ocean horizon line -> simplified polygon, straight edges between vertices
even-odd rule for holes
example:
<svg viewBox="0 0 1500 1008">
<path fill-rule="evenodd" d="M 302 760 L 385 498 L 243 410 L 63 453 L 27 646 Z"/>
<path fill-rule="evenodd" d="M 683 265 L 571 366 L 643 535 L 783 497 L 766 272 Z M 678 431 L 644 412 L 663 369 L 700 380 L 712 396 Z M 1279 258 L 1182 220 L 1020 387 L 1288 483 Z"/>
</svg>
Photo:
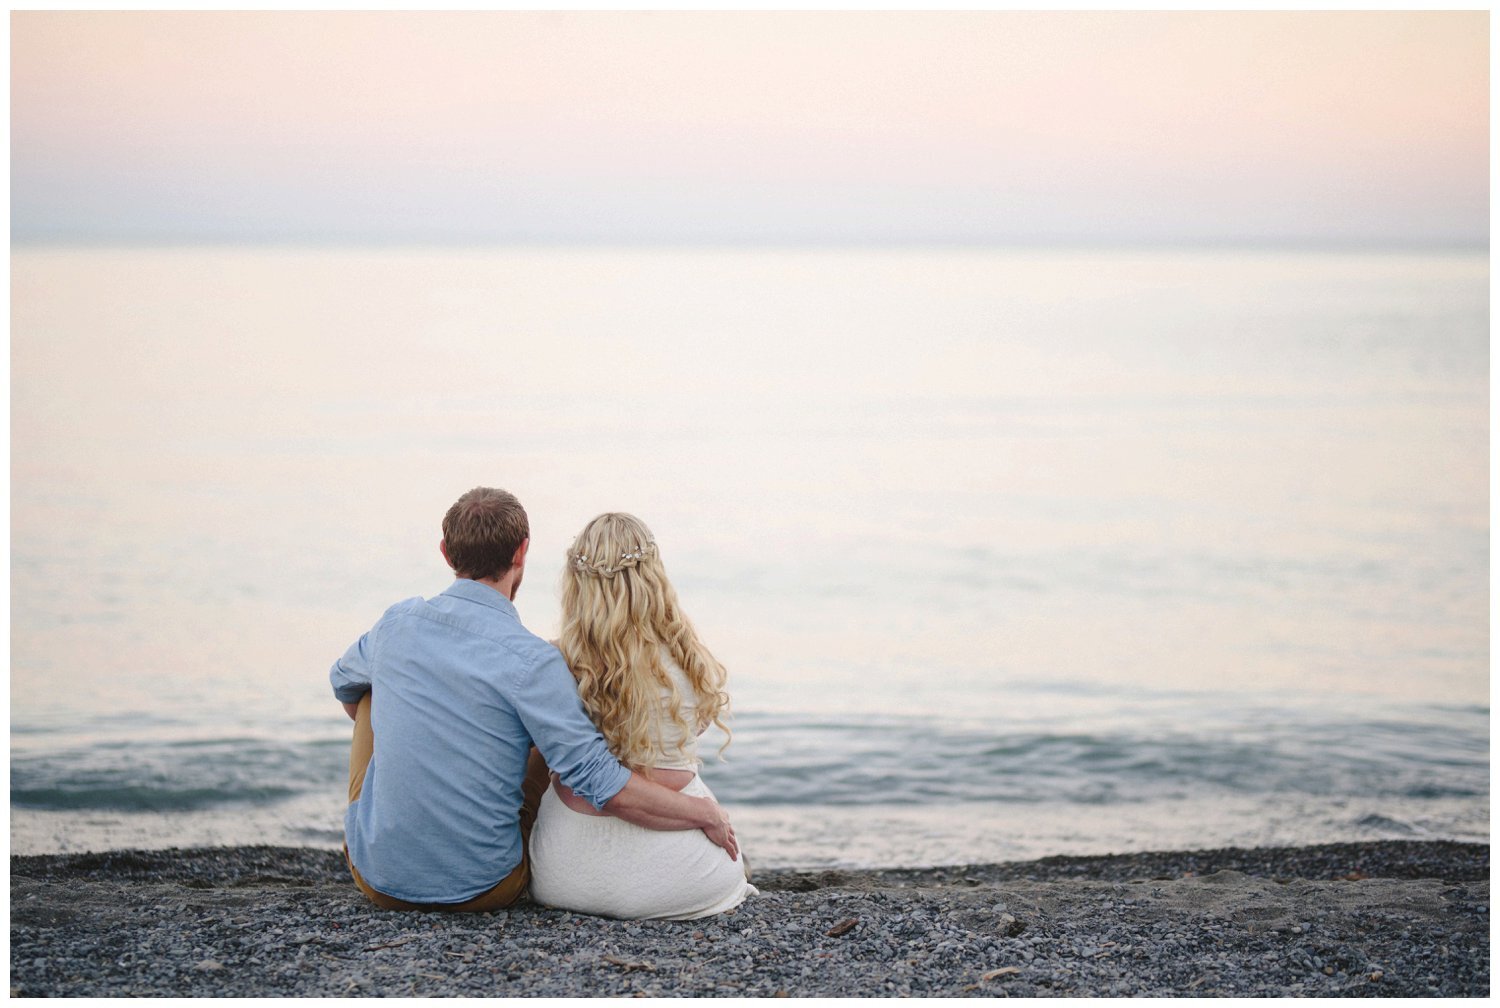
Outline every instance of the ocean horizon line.
<svg viewBox="0 0 1500 1008">
<path fill-rule="evenodd" d="M 194 234 L 166 235 L 119 235 L 63 235 L 11 237 L 10 251 L 63 251 L 228 248 L 274 251 L 487 251 L 548 250 L 743 252 L 973 251 L 1097 253 L 1102 254 L 1152 253 L 1442 255 L 1489 255 L 1489 241 L 1295 238 L 1223 238 L 1148 240 L 1085 239 L 845 238 L 737 238 L 693 239 L 525 236 L 489 237 L 416 235 L 372 237 L 338 235 L 243 236 Z"/>
</svg>

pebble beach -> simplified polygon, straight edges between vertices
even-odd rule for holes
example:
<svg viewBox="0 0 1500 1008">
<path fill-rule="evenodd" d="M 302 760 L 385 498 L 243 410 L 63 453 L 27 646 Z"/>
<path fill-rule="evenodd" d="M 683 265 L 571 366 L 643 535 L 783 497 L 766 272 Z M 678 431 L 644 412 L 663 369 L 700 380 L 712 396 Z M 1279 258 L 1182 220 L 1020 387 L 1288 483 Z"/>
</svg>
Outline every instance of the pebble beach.
<svg viewBox="0 0 1500 1008">
<path fill-rule="evenodd" d="M 487 996 L 994 997 L 1037 996 L 1489 996 L 1489 847 L 1437 840 L 1369 843 L 1049 858 L 1019 863 L 912 869 L 757 872 L 759 895 L 728 914 L 690 922 L 630 922 L 582 916 L 522 902 L 507 911 L 480 915 L 412 914 L 378 911 L 354 890 L 339 852 L 310 848 L 244 847 L 11 856 L 11 996 Z"/>
</svg>

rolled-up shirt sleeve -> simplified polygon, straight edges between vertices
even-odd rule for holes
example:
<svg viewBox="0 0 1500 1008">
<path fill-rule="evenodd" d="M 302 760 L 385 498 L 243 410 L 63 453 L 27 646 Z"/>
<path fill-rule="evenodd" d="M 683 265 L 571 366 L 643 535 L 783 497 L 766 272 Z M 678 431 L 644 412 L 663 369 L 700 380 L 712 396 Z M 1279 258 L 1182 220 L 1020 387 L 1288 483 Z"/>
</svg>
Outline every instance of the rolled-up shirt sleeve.
<svg viewBox="0 0 1500 1008">
<path fill-rule="evenodd" d="M 357 703 L 371 687 L 370 667 L 370 651 L 373 647 L 372 636 L 373 630 L 361 636 L 330 669 L 330 680 L 334 695 L 340 701 L 346 703 Z"/>
<path fill-rule="evenodd" d="M 590 720 L 577 692 L 576 684 L 560 654 L 554 650 L 518 679 L 512 703 L 528 733 L 551 769 L 558 774 L 564 784 L 599 810 L 624 788 L 630 777 L 630 771 L 619 763 L 611 753 L 601 734 Z"/>
</svg>

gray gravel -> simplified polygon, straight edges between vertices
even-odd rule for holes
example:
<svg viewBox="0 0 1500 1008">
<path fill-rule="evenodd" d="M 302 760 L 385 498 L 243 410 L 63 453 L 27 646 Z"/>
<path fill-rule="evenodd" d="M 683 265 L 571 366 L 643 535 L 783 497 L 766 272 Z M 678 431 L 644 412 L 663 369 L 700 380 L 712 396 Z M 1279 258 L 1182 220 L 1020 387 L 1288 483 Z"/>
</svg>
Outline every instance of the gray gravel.
<svg viewBox="0 0 1500 1008">
<path fill-rule="evenodd" d="M 375 910 L 352 888 L 339 854 L 322 850 L 260 847 L 11 857 L 11 992 L 13 996 L 611 996 L 631 994 L 725 996 L 987 996 L 1108 995 L 1261 996 L 1487 996 L 1489 992 L 1489 846 L 1443 842 L 1383 842 L 1279 849 L 1156 853 L 921 870 L 774 872 L 756 876 L 763 893 L 729 914 L 696 922 L 624 922 L 581 916 L 525 904 L 489 915 L 402 914 Z"/>
</svg>

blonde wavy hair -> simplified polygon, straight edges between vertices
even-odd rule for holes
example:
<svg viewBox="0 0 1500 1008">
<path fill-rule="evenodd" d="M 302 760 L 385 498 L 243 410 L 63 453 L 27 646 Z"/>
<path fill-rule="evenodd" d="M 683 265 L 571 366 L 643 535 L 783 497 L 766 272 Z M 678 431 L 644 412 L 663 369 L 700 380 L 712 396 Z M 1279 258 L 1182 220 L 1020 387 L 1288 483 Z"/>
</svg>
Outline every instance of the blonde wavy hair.
<svg viewBox="0 0 1500 1008">
<path fill-rule="evenodd" d="M 643 770 L 663 744 L 657 729 L 663 691 L 670 696 L 667 714 L 692 738 L 714 723 L 726 734 L 723 750 L 728 744 L 726 670 L 706 649 L 680 607 L 649 528 L 635 516 L 622 513 L 603 513 L 589 522 L 568 549 L 562 583 L 562 623 L 558 646 L 576 680 L 584 705 L 618 760 L 633 770 Z M 697 724 L 688 724 L 682 712 L 682 699 L 662 663 L 663 650 L 681 667 L 696 696 Z"/>
</svg>

